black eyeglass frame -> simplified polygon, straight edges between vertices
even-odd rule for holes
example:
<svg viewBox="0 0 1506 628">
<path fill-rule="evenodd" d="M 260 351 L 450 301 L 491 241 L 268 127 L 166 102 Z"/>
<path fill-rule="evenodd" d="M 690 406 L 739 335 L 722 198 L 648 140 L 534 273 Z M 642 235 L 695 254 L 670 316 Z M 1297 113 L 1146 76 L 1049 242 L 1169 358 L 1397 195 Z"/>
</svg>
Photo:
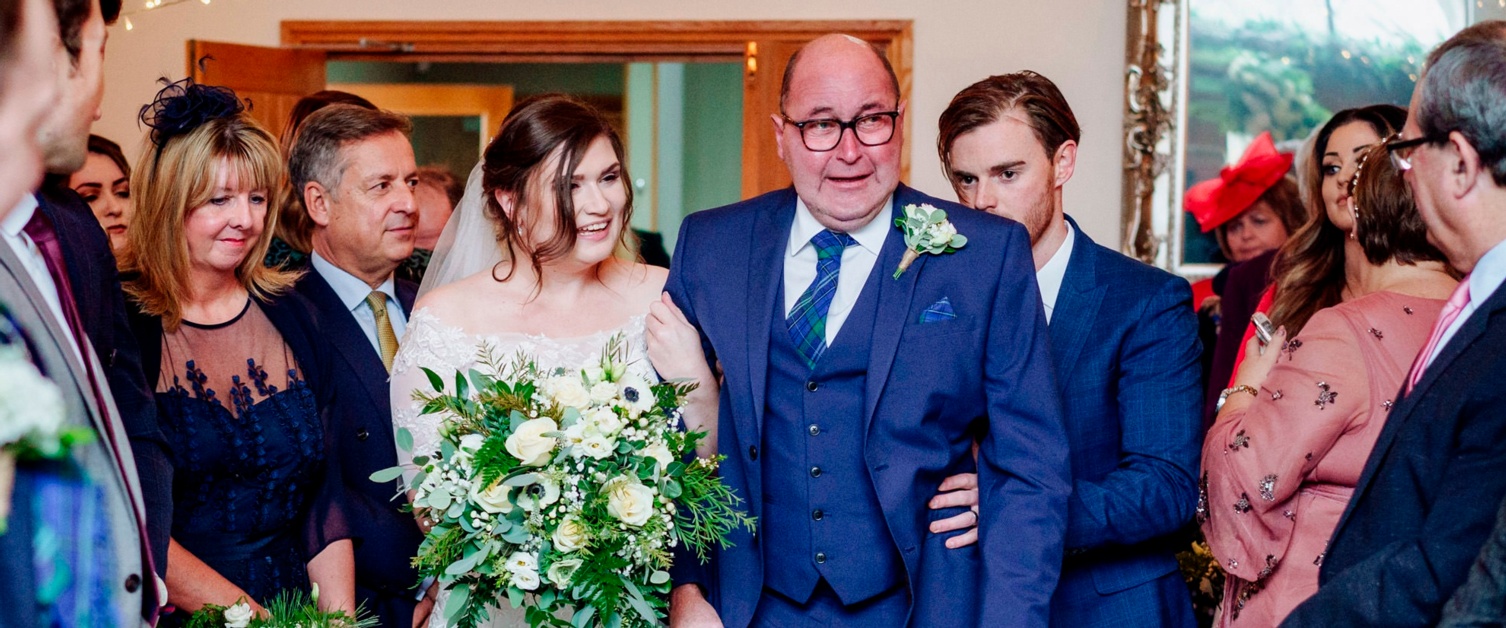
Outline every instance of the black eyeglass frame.
<svg viewBox="0 0 1506 628">
<path fill-rule="evenodd" d="M 863 146 L 882 146 L 892 141 L 900 112 L 896 110 L 864 114 L 847 121 L 834 118 L 815 118 L 802 121 L 796 121 L 781 111 L 780 116 L 786 122 L 796 127 L 807 150 L 814 152 L 828 152 L 837 148 L 841 143 L 843 136 L 848 129 L 852 129 L 856 141 Z M 806 126 L 816 123 L 836 123 L 839 127 L 839 132 L 830 146 L 825 148 L 816 148 L 811 146 L 806 134 Z M 875 118 L 889 118 L 889 134 L 882 141 L 872 142 L 865 141 L 857 128 L 857 124 L 861 121 Z"/>
<path fill-rule="evenodd" d="M 1399 171 L 1404 172 L 1412 169 L 1411 156 L 1417 147 L 1429 144 L 1439 144 L 1449 140 L 1449 132 L 1403 140 L 1399 132 L 1384 140 L 1384 145 L 1393 164 Z"/>
</svg>

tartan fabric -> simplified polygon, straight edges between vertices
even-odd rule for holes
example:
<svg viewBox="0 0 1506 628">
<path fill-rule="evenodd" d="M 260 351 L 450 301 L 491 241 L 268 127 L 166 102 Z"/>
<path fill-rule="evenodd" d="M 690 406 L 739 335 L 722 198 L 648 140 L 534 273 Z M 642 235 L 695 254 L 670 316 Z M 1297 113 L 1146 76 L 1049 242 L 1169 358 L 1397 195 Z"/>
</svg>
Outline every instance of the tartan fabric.
<svg viewBox="0 0 1506 628">
<path fill-rule="evenodd" d="M 815 248 L 818 256 L 816 277 L 796 302 L 786 321 L 792 341 L 812 369 L 828 346 L 825 339 L 827 315 L 837 287 L 843 251 L 856 242 L 849 234 L 823 230 L 812 237 L 811 242 Z"/>
</svg>

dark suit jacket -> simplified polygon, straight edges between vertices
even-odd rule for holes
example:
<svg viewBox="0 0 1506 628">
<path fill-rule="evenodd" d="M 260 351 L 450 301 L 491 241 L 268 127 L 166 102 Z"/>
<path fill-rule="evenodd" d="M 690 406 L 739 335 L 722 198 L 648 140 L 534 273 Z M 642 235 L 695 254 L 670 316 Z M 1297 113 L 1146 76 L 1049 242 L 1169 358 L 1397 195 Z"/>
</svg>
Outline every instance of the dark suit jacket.
<svg viewBox="0 0 1506 628">
<path fill-rule="evenodd" d="M 361 327 L 328 283 L 311 266 L 294 289 L 307 305 L 334 364 L 331 382 L 340 401 L 330 420 L 341 450 L 342 472 L 356 535 L 362 539 L 355 553 L 358 594 L 385 626 L 410 624 L 415 603 L 414 596 L 419 577 L 409 561 L 416 553 L 423 538 L 412 513 L 401 512 L 398 507 L 407 501 L 396 480 L 382 485 L 368 479 L 373 472 L 398 465 L 390 407 L 388 372 Z M 418 286 L 401 280 L 396 282 L 396 294 L 405 314 L 411 312 Z"/>
<path fill-rule="evenodd" d="M 1475 561 L 1464 584 L 1456 590 L 1444 609 L 1439 628 L 1470 628 L 1497 627 L 1506 625 L 1506 500 L 1498 512 L 1494 529 Z"/>
<path fill-rule="evenodd" d="M 1276 251 L 1273 250 L 1241 263 L 1231 265 L 1220 293 L 1221 320 L 1215 346 L 1203 348 L 1213 354 L 1203 401 L 1203 429 L 1212 426 L 1218 395 L 1228 386 L 1233 374 L 1238 353 L 1244 342 L 1244 335 L 1264 293 L 1271 283 L 1270 273 Z"/>
<path fill-rule="evenodd" d="M 1062 390 L 1074 482 L 1067 527 L 1067 559 L 1052 607 L 1053 626 L 1192 626 L 1192 608 L 1174 556 L 1179 545 L 1170 538 L 1191 520 L 1197 499 L 1197 473 L 1201 448 L 1199 347 L 1196 318 L 1187 281 L 1096 244 L 1079 228 L 1049 326 L 1057 377 Z"/>
<path fill-rule="evenodd" d="M 1062 558 L 1070 484 L 1067 443 L 1027 233 L 1018 224 L 900 187 L 895 191 L 894 211 L 912 203 L 942 207 L 969 244 L 957 253 L 922 256 L 898 279 L 890 279 L 906 247 L 897 228 L 889 234 L 872 272 L 878 274 L 878 315 L 873 330 L 842 329 L 841 334 L 868 334 L 872 340 L 864 399 L 867 427 L 862 453 L 892 538 L 872 541 L 891 542 L 904 563 L 911 601 L 909 624 L 921 626 L 1044 626 Z M 783 258 L 797 198 L 792 187 L 719 209 L 693 213 L 684 220 L 666 289 L 702 333 L 713 359 L 719 359 L 725 374 L 720 403 L 719 451 L 729 456 L 721 466 L 722 479 L 761 517 L 764 488 L 758 449 L 763 446 L 772 317 L 781 296 Z M 714 553 L 708 573 L 692 573 L 693 558 L 678 558 L 676 584 L 697 581 L 707 586 L 726 626 L 748 626 L 764 587 L 762 539 L 740 528 L 730 535 L 730 545 Z M 981 439 L 978 461 L 982 519 L 979 544 L 954 550 L 944 547 L 946 535 L 929 533 L 928 522 L 957 512 L 929 510 L 926 503 L 946 476 L 972 469 L 974 439 Z M 922 314 L 946 297 L 956 317 L 940 322 L 924 322 Z M 893 223 L 887 211 L 874 219 Z"/>
<path fill-rule="evenodd" d="M 155 382 L 147 382 L 143 374 L 138 343 L 131 331 L 126 306 L 109 240 L 88 206 L 73 190 L 65 188 L 44 188 L 38 195 L 40 211 L 52 221 L 64 255 L 77 308 L 92 347 L 97 355 L 132 448 L 143 493 L 149 539 L 158 575 L 165 575 L 172 516 L 172 467 L 167 454 L 165 440 L 158 426 L 153 391 Z"/>
<path fill-rule="evenodd" d="M 1344 625 L 1393 626 L 1432 625 L 1438 621 L 1445 601 L 1461 585 L 1494 524 L 1496 512 L 1506 494 L 1506 388 L 1500 381 L 1506 370 L 1506 290 L 1497 290 L 1476 310 L 1438 354 L 1411 394 L 1398 397 L 1322 561 L 1319 592 L 1296 609 L 1283 625 L 1330 627 Z"/>
</svg>

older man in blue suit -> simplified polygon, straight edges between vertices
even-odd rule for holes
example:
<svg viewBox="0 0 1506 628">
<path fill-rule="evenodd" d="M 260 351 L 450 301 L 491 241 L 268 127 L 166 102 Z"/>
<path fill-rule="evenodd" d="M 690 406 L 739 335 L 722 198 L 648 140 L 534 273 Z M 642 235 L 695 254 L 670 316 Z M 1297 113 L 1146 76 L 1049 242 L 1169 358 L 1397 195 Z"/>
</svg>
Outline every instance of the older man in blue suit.
<svg viewBox="0 0 1506 628">
<path fill-rule="evenodd" d="M 1030 232 L 1035 269 L 1048 322 L 1070 442 L 1074 493 L 1070 501 L 1065 562 L 1051 608 L 1053 626 L 1194 626 L 1190 598 L 1177 570 L 1172 536 L 1191 520 L 1197 497 L 1196 477 L 1200 447 L 1199 343 L 1188 282 L 1094 243 L 1063 211 L 1062 188 L 1073 174 L 1080 129 L 1063 94 L 1047 77 L 1027 71 L 984 79 L 957 94 L 941 116 L 938 145 L 943 163 L 963 205 L 1021 221 Z M 948 479 L 932 507 L 951 507 L 974 502 L 971 476 Z M 973 524 L 977 519 L 965 513 L 932 525 L 939 532 Z M 953 546 L 968 542 L 965 535 L 954 540 Z"/>
<path fill-rule="evenodd" d="M 1062 556 L 1070 480 L 1067 446 L 1026 232 L 1018 224 L 934 198 L 898 184 L 904 108 L 891 67 L 871 45 L 847 36 L 829 35 L 804 46 L 792 59 L 784 78 L 781 114 L 773 118 L 776 143 L 795 185 L 732 206 L 691 215 L 684 221 L 667 288 L 724 369 L 719 434 L 723 477 L 760 521 L 756 536 L 740 530 L 703 570 L 688 556 L 677 561 L 672 623 L 681 625 L 774 626 L 807 625 L 900 626 L 1045 626 Z M 945 548 L 946 535 L 928 532 L 929 519 L 955 513 L 928 511 L 925 501 L 947 475 L 977 470 L 981 487 L 980 544 L 959 550 Z M 902 270 L 906 238 L 894 222 L 910 205 L 943 208 L 967 245 L 953 253 L 924 255 Z"/>
</svg>

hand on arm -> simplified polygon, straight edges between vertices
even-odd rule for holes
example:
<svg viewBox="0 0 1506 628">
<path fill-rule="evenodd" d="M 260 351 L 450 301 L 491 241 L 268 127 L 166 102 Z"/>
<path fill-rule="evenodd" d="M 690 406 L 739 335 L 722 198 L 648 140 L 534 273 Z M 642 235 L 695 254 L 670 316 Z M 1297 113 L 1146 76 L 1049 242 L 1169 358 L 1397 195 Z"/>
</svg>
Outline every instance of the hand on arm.
<svg viewBox="0 0 1506 628">
<path fill-rule="evenodd" d="M 671 594 L 669 623 L 671 628 L 721 628 L 723 624 L 715 610 L 705 598 L 699 586 L 695 584 L 684 584 L 675 587 Z"/>
<path fill-rule="evenodd" d="M 707 433 L 697 447 L 697 456 L 708 458 L 716 454 L 719 393 L 718 382 L 707 362 L 700 334 L 666 292 L 659 300 L 651 304 L 646 324 L 648 355 L 656 371 L 666 380 L 682 379 L 695 381 L 699 385 L 687 397 L 683 410 L 687 429 Z"/>
<path fill-rule="evenodd" d="M 978 538 L 977 526 L 979 522 L 977 473 L 963 473 L 946 478 L 939 487 L 937 495 L 930 500 L 929 507 L 934 510 L 957 507 L 969 507 L 967 511 L 951 517 L 930 522 L 929 530 L 934 534 L 966 529 L 965 533 L 947 539 L 946 546 L 952 550 L 976 543 Z"/>
</svg>

